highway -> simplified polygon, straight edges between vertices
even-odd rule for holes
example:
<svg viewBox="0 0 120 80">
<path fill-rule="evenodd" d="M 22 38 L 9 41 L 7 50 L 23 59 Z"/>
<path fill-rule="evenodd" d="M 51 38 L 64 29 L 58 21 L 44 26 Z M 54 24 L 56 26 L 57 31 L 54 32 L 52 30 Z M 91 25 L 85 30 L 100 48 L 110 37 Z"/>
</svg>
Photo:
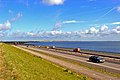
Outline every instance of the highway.
<svg viewBox="0 0 120 80">
<path fill-rule="evenodd" d="M 92 67 L 96 67 L 107 71 L 120 74 L 120 63 L 115 64 L 117 63 L 115 63 L 107 62 L 107 61 L 103 63 L 97 63 L 89 62 L 87 57 L 77 56 L 66 54 L 65 53 L 65 52 L 60 51 L 62 52 L 58 51 L 56 52 L 55 50 L 45 49 L 40 48 L 28 47 L 30 49 L 42 52 L 44 52 L 44 53 L 52 55 L 57 56 L 71 60 L 73 60 L 84 64 L 88 65 Z"/>
</svg>

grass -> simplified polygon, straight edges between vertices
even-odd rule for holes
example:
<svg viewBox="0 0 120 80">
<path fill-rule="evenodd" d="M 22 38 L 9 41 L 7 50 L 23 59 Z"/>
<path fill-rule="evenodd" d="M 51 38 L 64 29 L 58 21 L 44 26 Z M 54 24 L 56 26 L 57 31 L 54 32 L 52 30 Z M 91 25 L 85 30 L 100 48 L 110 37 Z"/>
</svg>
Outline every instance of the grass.
<svg viewBox="0 0 120 80">
<path fill-rule="evenodd" d="M 6 44 L 4 44 L 4 46 L 2 48 L 2 53 L 0 53 L 2 58 L 2 60 L 0 61 L 4 62 L 3 64 L 4 68 L 1 75 L 1 72 L 0 75 L 0 79 L 7 80 L 89 80 L 92 78 L 89 78 L 83 75 L 79 75 L 69 70 L 52 63 L 48 61 L 30 54 L 29 53 L 16 48 Z"/>
<path fill-rule="evenodd" d="M 43 54 L 56 58 L 69 62 L 71 62 L 71 63 L 79 65 L 89 69 L 97 71 L 102 73 L 107 74 L 111 76 L 120 78 L 120 75 L 118 74 L 116 74 L 109 72 L 96 68 L 88 66 L 84 64 L 82 64 L 78 62 L 71 60 L 58 56 L 53 55 L 42 52 L 38 51 L 28 48 L 22 47 L 24 48 L 32 51 L 37 52 L 41 54 Z"/>
<path fill-rule="evenodd" d="M 0 43 L 0 80 L 6 80 L 6 78 L 9 78 L 11 76 L 12 79 L 12 73 L 11 75 L 12 71 L 9 66 L 9 69 L 6 67 L 7 65 L 5 62 L 3 51 L 2 49 L 3 45 L 4 44 Z M 10 74 L 10 75 L 9 76 L 9 74 Z"/>
</svg>

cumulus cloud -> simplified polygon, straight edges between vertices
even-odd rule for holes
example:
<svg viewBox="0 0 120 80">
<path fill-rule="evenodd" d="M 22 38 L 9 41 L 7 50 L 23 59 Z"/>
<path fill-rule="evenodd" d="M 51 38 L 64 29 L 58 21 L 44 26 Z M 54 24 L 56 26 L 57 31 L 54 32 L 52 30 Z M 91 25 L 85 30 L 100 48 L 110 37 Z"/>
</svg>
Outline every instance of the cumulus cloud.
<svg viewBox="0 0 120 80">
<path fill-rule="evenodd" d="M 104 25 L 100 27 L 99 31 L 104 32 L 102 31 L 107 31 L 108 30 L 108 26 Z"/>
<path fill-rule="evenodd" d="M 115 28 L 111 29 L 109 29 L 109 27 L 105 25 L 102 26 L 98 28 L 92 27 L 90 29 L 82 31 L 71 31 L 65 32 L 58 30 L 60 31 L 36 31 L 24 32 L 18 31 L 11 34 L 10 36 L 15 38 L 24 39 L 38 39 L 36 40 L 40 39 L 47 40 L 45 39 L 50 40 L 96 40 L 94 39 L 99 40 L 101 39 L 106 40 L 113 40 L 113 36 L 114 38 L 115 39 L 120 40 L 120 26 L 116 26 Z M 118 37 L 115 37 L 116 36 Z"/>
<path fill-rule="evenodd" d="M 98 28 L 92 27 L 88 30 L 85 30 L 84 33 L 87 34 L 91 34 L 100 36 L 101 35 L 105 35 L 110 33 L 109 27 L 105 25 L 102 26 Z"/>
<path fill-rule="evenodd" d="M 47 31 L 45 32 L 16 32 L 11 35 L 11 36 L 16 38 L 20 38 L 33 39 L 33 38 L 36 39 L 51 39 L 60 40 L 64 40 L 67 39 L 65 40 L 69 39 L 74 38 L 74 39 L 78 37 L 80 37 L 80 36 L 79 32 L 69 32 L 55 31 Z M 33 35 L 34 35 L 34 36 L 33 37 Z"/>
<path fill-rule="evenodd" d="M 97 33 L 99 31 L 96 29 L 97 28 L 91 27 L 89 31 L 88 29 L 88 34 L 90 34 Z"/>
<path fill-rule="evenodd" d="M 11 19 L 12 20 L 7 20 L 6 22 L 2 23 L 0 23 L 0 37 L 4 37 L 4 38 L 8 36 L 8 30 L 12 29 L 11 28 L 12 22 L 16 21 L 23 15 L 20 13 L 18 13 L 16 17 Z M 13 13 L 10 9 L 9 12 L 10 13 L 12 14 Z"/>
<path fill-rule="evenodd" d="M 120 33 L 120 26 L 115 27 L 117 28 L 112 29 L 112 33 L 116 33 L 114 34 Z"/>
<path fill-rule="evenodd" d="M 11 29 L 11 24 L 9 20 L 8 19 L 5 23 L 1 24 L 0 25 L 0 37 L 2 38 L 5 37 L 3 38 L 7 37 L 8 33 L 6 31 L 10 29 Z"/>
<path fill-rule="evenodd" d="M 4 24 L 0 24 L 0 31 L 5 30 L 9 30 L 11 28 L 11 24 L 9 20 L 7 20 Z"/>
<path fill-rule="evenodd" d="M 49 5 L 62 5 L 64 2 L 64 0 L 42 0 L 43 3 Z"/>
</svg>

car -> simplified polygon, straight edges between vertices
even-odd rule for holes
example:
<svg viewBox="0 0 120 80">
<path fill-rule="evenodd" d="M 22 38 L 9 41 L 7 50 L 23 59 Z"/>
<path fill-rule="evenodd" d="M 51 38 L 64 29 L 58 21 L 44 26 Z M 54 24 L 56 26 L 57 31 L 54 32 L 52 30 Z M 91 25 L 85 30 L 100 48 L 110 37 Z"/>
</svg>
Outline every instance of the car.
<svg viewBox="0 0 120 80">
<path fill-rule="evenodd" d="M 55 49 L 56 47 L 55 46 L 51 46 L 51 49 Z"/>
<path fill-rule="evenodd" d="M 72 50 L 74 51 L 72 52 L 80 52 L 80 48 L 76 48 Z"/>
<path fill-rule="evenodd" d="M 105 61 L 105 59 L 98 56 L 90 56 L 89 59 L 89 61 L 100 63 L 106 62 Z"/>
</svg>

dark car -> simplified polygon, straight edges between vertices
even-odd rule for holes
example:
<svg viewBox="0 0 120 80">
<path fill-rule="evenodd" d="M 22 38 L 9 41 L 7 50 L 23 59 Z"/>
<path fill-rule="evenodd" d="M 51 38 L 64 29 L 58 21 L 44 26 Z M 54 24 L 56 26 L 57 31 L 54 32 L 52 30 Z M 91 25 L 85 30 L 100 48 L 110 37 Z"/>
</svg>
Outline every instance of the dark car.
<svg viewBox="0 0 120 80">
<path fill-rule="evenodd" d="M 90 58 L 89 56 L 89 61 L 100 63 L 102 63 L 106 60 L 105 59 L 98 56 L 91 56 Z"/>
</svg>

